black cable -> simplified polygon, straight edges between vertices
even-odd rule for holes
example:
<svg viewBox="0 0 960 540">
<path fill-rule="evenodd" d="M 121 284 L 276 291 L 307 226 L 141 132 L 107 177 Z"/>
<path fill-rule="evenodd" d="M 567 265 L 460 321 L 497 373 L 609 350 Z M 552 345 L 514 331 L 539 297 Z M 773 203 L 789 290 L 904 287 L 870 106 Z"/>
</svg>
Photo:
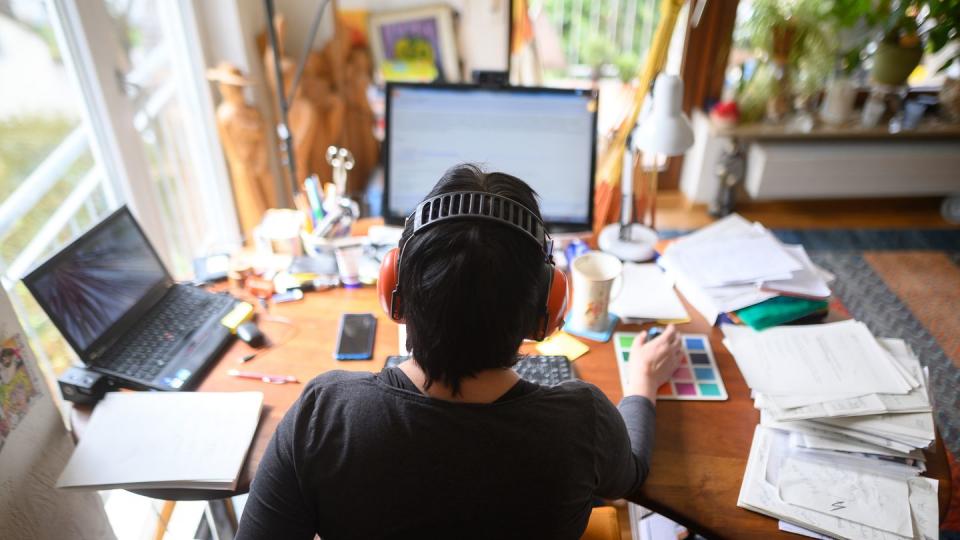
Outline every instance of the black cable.
<svg viewBox="0 0 960 540">
<path fill-rule="evenodd" d="M 289 99 L 292 100 L 302 76 L 309 53 L 311 49 L 325 10 L 331 0 L 325 0 L 320 5 L 319 10 L 314 17 L 307 39 L 304 42 L 303 48 L 291 88 Z M 336 33 L 336 20 L 333 27 Z"/>
<path fill-rule="evenodd" d="M 277 96 L 280 113 L 280 122 L 277 127 L 278 135 L 281 141 L 281 146 L 290 173 L 294 197 L 300 192 L 297 179 L 293 140 L 288 124 L 288 104 L 285 96 L 281 63 L 277 33 L 274 24 L 275 11 L 273 0 L 264 0 L 267 14 L 267 32 L 274 62 L 274 73 L 277 84 Z"/>
</svg>

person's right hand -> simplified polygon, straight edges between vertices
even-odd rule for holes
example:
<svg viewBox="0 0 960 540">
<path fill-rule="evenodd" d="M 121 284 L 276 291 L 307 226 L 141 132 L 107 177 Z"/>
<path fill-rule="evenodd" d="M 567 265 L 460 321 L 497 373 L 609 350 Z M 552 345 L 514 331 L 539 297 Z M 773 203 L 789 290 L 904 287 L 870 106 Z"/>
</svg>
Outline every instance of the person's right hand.
<svg viewBox="0 0 960 540">
<path fill-rule="evenodd" d="M 644 343 L 647 333 L 643 332 L 635 338 L 629 354 L 628 369 L 629 382 L 626 395 L 640 395 L 646 397 L 655 404 L 657 390 L 663 383 L 667 382 L 672 374 L 678 367 L 683 354 L 680 337 L 674 325 L 669 325 L 662 334 L 648 342 Z"/>
</svg>

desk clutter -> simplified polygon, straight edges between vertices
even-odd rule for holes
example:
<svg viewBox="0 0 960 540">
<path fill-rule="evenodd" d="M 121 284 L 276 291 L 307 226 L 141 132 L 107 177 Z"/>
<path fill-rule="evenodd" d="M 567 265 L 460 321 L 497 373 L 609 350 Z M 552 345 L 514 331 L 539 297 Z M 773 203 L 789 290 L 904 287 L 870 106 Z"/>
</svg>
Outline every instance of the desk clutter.
<svg viewBox="0 0 960 540">
<path fill-rule="evenodd" d="M 840 538 L 913 539 L 934 539 L 938 537 L 938 515 L 937 480 L 920 476 L 926 469 L 924 452 L 935 440 L 932 410 L 927 391 L 926 373 L 905 341 L 894 339 L 876 339 L 860 321 L 846 321 L 828 324 L 776 328 L 761 332 L 728 324 L 722 327 L 726 344 L 753 393 L 755 407 L 761 411 L 737 505 L 782 520 L 784 530 L 811 532 Z"/>
<path fill-rule="evenodd" d="M 683 356 L 679 366 L 668 381 L 657 390 L 657 399 L 676 400 L 695 400 L 720 401 L 729 399 L 707 336 L 702 334 L 682 334 L 681 339 L 683 350 Z M 614 335 L 614 344 L 621 383 L 625 392 L 629 381 L 628 372 L 629 351 L 638 333 L 619 332 Z"/>
<path fill-rule="evenodd" d="M 263 394 L 259 392 L 110 392 L 96 407 L 79 443 L 57 482 L 57 487 L 83 489 L 200 489 L 234 491 L 246 456 L 257 427 L 263 402 Z"/>
</svg>

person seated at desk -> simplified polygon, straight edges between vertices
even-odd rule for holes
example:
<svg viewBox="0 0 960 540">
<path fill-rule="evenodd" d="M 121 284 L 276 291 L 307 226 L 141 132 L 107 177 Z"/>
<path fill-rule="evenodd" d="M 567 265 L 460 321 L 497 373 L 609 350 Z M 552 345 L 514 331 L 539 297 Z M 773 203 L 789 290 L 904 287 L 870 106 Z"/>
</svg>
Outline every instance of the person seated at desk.
<svg viewBox="0 0 960 540">
<path fill-rule="evenodd" d="M 612 499 L 633 496 L 647 477 L 653 440 L 656 389 L 677 367 L 681 353 L 679 336 L 672 326 L 646 345 L 639 338 L 630 354 L 630 387 L 617 409 L 596 386 L 578 380 L 550 387 L 523 381 L 513 369 L 522 340 L 544 327 L 545 279 L 553 279 L 548 235 L 542 244 L 519 226 L 474 216 L 444 219 L 417 230 L 413 215 L 407 221 L 397 256 L 397 286 L 389 306 L 395 317 L 406 322 L 411 359 L 377 374 L 331 370 L 313 379 L 279 425 L 259 465 L 239 526 L 238 539 L 267 538 L 313 539 L 410 537 L 415 538 L 580 538 L 597 497 Z M 486 173 L 471 164 L 449 169 L 425 200 L 447 193 L 480 192 L 502 197 L 529 210 L 536 225 L 542 227 L 536 193 L 520 179 L 501 173 Z"/>
</svg>

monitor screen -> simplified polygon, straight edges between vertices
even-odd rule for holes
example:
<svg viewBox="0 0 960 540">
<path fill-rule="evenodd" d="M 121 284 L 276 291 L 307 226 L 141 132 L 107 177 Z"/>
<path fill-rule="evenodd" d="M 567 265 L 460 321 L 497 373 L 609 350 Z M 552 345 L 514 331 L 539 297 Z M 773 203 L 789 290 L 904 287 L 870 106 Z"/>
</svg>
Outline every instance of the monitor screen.
<svg viewBox="0 0 960 540">
<path fill-rule="evenodd" d="M 386 166 L 384 213 L 388 223 L 398 223 L 411 213 L 449 167 L 465 162 L 476 163 L 487 171 L 508 173 L 525 181 L 539 194 L 541 212 L 545 222 L 554 230 L 586 230 L 591 226 L 596 137 L 596 98 L 592 91 L 509 87 L 492 89 L 472 86 L 448 86 L 392 84 L 387 89 Z"/>
<path fill-rule="evenodd" d="M 154 288 L 163 284 L 169 279 L 166 270 L 128 211 L 121 209 L 31 273 L 25 280 L 33 295 L 67 339 L 81 353 L 103 335 Z"/>
</svg>

